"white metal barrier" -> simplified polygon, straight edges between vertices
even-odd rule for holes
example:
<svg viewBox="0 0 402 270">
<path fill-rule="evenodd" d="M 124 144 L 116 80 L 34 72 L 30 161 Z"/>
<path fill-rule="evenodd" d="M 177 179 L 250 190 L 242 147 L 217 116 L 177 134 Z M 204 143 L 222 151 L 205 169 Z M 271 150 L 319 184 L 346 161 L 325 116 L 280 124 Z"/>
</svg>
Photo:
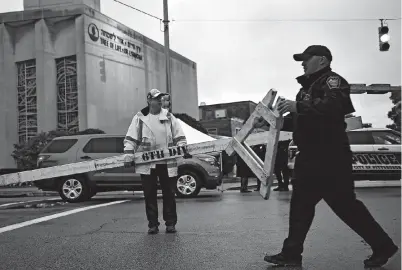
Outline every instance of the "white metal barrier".
<svg viewBox="0 0 402 270">
<path fill-rule="evenodd" d="M 244 126 L 234 138 L 222 139 L 200 143 L 173 147 L 144 152 L 135 153 L 135 164 L 147 163 L 181 157 L 186 153 L 192 155 L 225 151 L 232 156 L 235 152 L 239 155 L 262 182 L 261 194 L 265 199 L 269 199 L 269 191 L 272 184 L 273 166 L 276 153 L 276 149 L 283 118 L 276 112 L 270 109 L 276 94 L 276 90 L 270 90 L 264 99 L 259 104 Z M 115 168 L 124 166 L 124 155 L 62 165 L 3 175 L 0 175 L 0 186 L 50 179 L 71 175 L 81 174 L 89 172 Z M 270 130 L 266 132 L 252 134 L 254 118 L 263 117 L 270 125 Z M 251 150 L 250 145 L 259 145 L 261 144 L 267 144 L 267 153 L 265 159 L 265 163 Z"/>
</svg>

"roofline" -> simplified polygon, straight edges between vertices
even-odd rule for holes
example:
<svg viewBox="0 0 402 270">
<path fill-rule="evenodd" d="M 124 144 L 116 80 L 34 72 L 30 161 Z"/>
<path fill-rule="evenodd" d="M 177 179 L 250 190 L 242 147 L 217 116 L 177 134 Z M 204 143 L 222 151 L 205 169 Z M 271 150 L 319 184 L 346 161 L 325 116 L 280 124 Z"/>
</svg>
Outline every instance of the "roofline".
<svg viewBox="0 0 402 270">
<path fill-rule="evenodd" d="M 131 36 L 129 32 L 134 32 L 137 36 L 141 36 L 145 45 L 152 47 L 160 52 L 164 53 L 164 46 L 114 19 L 84 4 L 74 4 L 70 5 L 56 6 L 52 9 L 46 8 L 34 9 L 19 11 L 0 13 L 0 24 L 4 24 L 25 21 L 34 21 L 42 19 L 47 19 L 61 17 L 67 17 L 85 15 L 101 21 L 112 26 L 125 33 L 126 35 Z M 173 59 L 187 63 L 196 69 L 197 65 L 195 62 L 172 50 L 170 50 L 170 55 Z"/>
</svg>

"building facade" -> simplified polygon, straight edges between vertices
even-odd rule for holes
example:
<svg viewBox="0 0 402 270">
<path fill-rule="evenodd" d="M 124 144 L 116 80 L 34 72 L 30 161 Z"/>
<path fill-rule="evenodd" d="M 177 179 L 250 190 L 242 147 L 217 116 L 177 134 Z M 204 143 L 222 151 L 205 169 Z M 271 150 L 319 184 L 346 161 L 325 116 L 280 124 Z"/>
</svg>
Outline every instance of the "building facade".
<svg viewBox="0 0 402 270">
<path fill-rule="evenodd" d="M 125 133 L 134 114 L 146 105 L 146 93 L 153 87 L 165 92 L 166 81 L 164 47 L 156 42 L 104 15 L 100 11 L 100 0 L 24 0 L 25 11 L 0 14 L 0 91 L 1 97 L 0 102 L 0 168 L 16 166 L 10 155 L 13 150 L 13 144 L 28 140 L 40 132 L 58 129 L 71 131 L 97 128 L 109 133 Z M 198 119 L 198 99 L 196 63 L 171 50 L 172 95 L 173 111 L 187 114 Z"/>
<path fill-rule="evenodd" d="M 199 106 L 199 114 L 200 122 L 203 126 L 207 130 L 209 134 L 232 137 L 236 135 L 243 125 L 244 120 L 248 119 L 255 109 L 257 104 L 251 101 L 240 101 L 242 102 L 225 103 L 219 104 L 207 105 Z"/>
<path fill-rule="evenodd" d="M 243 126 L 244 121 L 248 119 L 254 111 L 257 105 L 255 102 L 249 101 L 240 101 L 242 102 L 225 103 L 209 105 L 203 105 L 199 106 L 199 114 L 200 122 L 210 135 L 214 135 L 230 137 L 234 137 Z M 284 116 L 284 123 L 280 133 L 279 140 L 289 140 L 292 138 L 293 126 L 293 120 L 288 116 Z M 254 129 L 253 133 L 263 132 L 266 129 Z"/>
</svg>

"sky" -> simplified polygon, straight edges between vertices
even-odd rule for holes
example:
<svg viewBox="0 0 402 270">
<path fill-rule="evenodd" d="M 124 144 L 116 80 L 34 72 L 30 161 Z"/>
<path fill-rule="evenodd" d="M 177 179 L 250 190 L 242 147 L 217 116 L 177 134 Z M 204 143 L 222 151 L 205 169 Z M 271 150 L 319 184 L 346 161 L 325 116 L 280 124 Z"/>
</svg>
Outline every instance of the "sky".
<svg viewBox="0 0 402 270">
<path fill-rule="evenodd" d="M 389 52 L 379 52 L 378 33 L 379 19 L 401 18 L 401 0 L 395 0 L 302 0 L 251 0 L 169 0 L 170 38 L 170 48 L 197 63 L 198 99 L 200 103 L 212 104 L 248 100 L 259 102 L 271 88 L 275 88 L 279 95 L 293 100 L 300 88 L 295 79 L 304 72 L 299 61 L 295 62 L 291 55 L 301 52 L 308 46 L 314 44 L 326 45 L 333 53 L 332 69 L 351 83 L 401 85 L 401 20 L 391 20 L 387 21 L 391 38 Z M 101 11 L 108 16 L 124 24 L 142 34 L 162 44 L 164 39 L 159 20 L 124 6 L 112 0 L 101 0 Z M 384 127 L 392 122 L 387 117 L 387 113 L 393 106 L 388 94 L 380 95 L 351 95 L 357 115 L 362 117 L 364 123 L 372 123 L 374 127 Z M 118 0 L 158 17 L 163 19 L 163 0 Z M 0 12 L 18 11 L 23 9 L 23 0 L 0 0 Z"/>
</svg>

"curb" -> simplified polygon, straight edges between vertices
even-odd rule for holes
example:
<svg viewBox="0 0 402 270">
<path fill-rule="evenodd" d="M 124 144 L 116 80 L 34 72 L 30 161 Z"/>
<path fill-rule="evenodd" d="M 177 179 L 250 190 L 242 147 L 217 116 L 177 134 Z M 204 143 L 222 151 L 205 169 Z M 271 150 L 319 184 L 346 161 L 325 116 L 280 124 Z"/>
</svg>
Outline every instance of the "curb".
<svg viewBox="0 0 402 270">
<path fill-rule="evenodd" d="M 401 188 L 401 181 L 359 181 L 355 181 L 355 189 L 375 188 Z M 235 186 L 237 187 L 230 187 L 225 190 L 240 190 L 240 186 Z M 248 188 L 255 188 L 258 186 L 256 185 L 248 185 Z M 276 187 L 278 183 L 273 183 L 272 187 Z M 292 190 L 292 186 L 291 183 L 289 186 L 289 190 Z"/>
<path fill-rule="evenodd" d="M 9 194 L 5 193 L 1 194 L 0 192 L 0 198 L 13 198 L 32 197 L 47 197 L 58 196 L 60 195 L 56 192 L 27 192 L 25 193 L 11 193 Z"/>
<path fill-rule="evenodd" d="M 355 189 L 370 188 L 394 188 L 401 187 L 401 181 L 397 180 L 393 181 L 355 181 Z M 35 197 L 48 197 L 59 196 L 58 192 L 47 191 L 23 192 L 24 193 L 10 192 L 8 193 L 7 191 L 3 193 L 0 190 L 0 198 L 12 198 Z M 233 186 L 224 190 L 239 190 L 240 188 L 240 178 L 223 178 L 223 184 L 236 184 L 236 182 L 239 186 Z M 258 186 L 255 184 L 251 184 L 247 187 L 251 188 L 255 188 Z M 278 183 L 274 182 L 272 187 L 276 187 Z M 291 183 L 289 186 L 291 190 L 292 188 Z"/>
</svg>

